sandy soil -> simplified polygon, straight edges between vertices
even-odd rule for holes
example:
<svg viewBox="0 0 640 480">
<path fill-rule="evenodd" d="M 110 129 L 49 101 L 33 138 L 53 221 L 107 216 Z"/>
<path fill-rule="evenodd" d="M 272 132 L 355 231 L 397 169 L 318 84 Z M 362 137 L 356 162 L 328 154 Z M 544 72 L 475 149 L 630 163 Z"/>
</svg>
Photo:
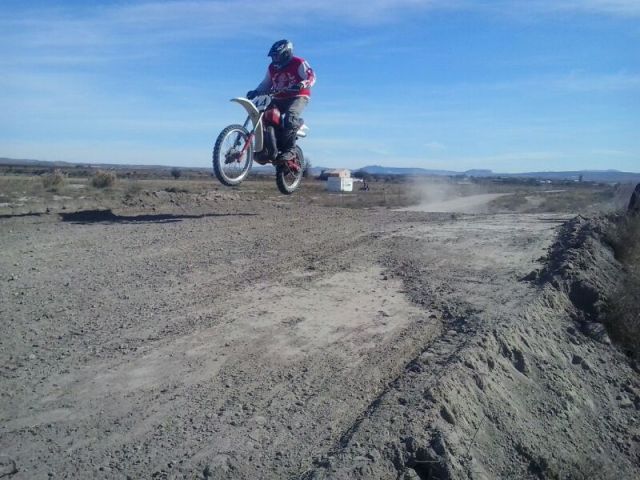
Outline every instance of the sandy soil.
<svg viewBox="0 0 640 480">
<path fill-rule="evenodd" d="M 176 205 L 163 211 L 135 210 L 14 216 L 0 219 L 0 317 L 0 415 L 0 471 L 12 479 L 67 478 L 418 478 L 456 478 L 537 477 L 547 446 L 519 438 L 533 428 L 542 442 L 551 427 L 560 452 L 571 452 L 566 422 L 553 422 L 557 386 L 545 374 L 561 375 L 552 362 L 572 364 L 560 345 L 546 368 L 527 351 L 541 341 L 520 330 L 522 322 L 554 318 L 553 337 L 572 323 L 561 308 L 545 318 L 543 294 L 536 284 L 523 280 L 539 263 L 568 215 L 451 215 L 381 209 L 358 210 L 306 206 L 302 197 L 257 200 L 234 190 L 191 205 Z M 603 453 L 621 465 L 613 472 L 629 475 L 638 465 L 632 406 L 601 426 L 595 412 L 576 423 L 595 422 L 589 438 L 619 429 L 622 443 L 603 445 Z M 577 398 L 589 403 L 615 394 L 633 374 L 618 358 L 616 381 Z M 559 465 L 570 464 L 578 454 L 555 458 Z M 493 400 L 481 399 L 480 382 Z M 501 397 L 507 406 L 495 407 Z"/>
<path fill-rule="evenodd" d="M 510 195 L 510 193 L 484 193 L 437 201 L 427 202 L 404 208 L 398 210 L 403 211 L 438 212 L 471 213 L 485 213 L 489 211 L 488 205 L 491 201 L 504 196 Z"/>
</svg>

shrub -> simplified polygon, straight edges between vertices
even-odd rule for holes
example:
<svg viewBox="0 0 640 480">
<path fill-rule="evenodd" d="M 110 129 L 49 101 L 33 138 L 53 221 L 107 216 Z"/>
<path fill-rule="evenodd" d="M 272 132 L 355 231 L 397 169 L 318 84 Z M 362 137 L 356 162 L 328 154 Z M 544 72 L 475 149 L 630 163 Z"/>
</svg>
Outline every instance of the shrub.
<svg viewBox="0 0 640 480">
<path fill-rule="evenodd" d="M 116 181 L 116 177 L 115 173 L 107 171 L 98 170 L 94 175 L 91 180 L 91 184 L 96 188 L 108 188 L 113 186 Z"/>
<path fill-rule="evenodd" d="M 45 189 L 55 191 L 64 185 L 66 177 L 60 169 L 56 169 L 46 174 L 42 178 L 42 183 Z"/>
<path fill-rule="evenodd" d="M 182 174 L 181 170 L 176 167 L 175 167 L 171 169 L 171 175 L 176 179 L 178 179 Z"/>
</svg>

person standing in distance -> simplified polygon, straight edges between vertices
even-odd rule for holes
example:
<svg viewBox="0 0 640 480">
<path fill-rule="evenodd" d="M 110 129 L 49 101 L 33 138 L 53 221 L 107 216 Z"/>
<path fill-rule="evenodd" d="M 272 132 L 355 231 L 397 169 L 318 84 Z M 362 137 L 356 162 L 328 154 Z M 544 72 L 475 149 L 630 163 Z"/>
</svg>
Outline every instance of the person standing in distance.
<svg viewBox="0 0 640 480">
<path fill-rule="evenodd" d="M 293 45 L 291 41 L 284 39 L 274 43 L 268 52 L 271 62 L 265 77 L 255 90 L 247 92 L 247 98 L 251 99 L 258 95 L 273 91 L 278 92 L 274 95 L 273 100 L 283 116 L 279 141 L 280 153 L 275 161 L 280 162 L 292 159 L 295 155 L 294 151 L 297 131 L 304 124 L 300 114 L 308 104 L 311 93 L 311 88 L 314 84 L 316 79 L 314 72 L 306 60 L 299 57 L 293 56 Z"/>
</svg>

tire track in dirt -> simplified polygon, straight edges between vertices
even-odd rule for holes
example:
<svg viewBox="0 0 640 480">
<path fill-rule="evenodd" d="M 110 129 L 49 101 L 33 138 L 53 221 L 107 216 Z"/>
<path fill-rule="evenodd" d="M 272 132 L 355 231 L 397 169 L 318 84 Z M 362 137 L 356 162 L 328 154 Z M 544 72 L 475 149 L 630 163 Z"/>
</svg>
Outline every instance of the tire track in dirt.
<svg viewBox="0 0 640 480">
<path fill-rule="evenodd" d="M 65 363 L 71 366 L 80 353 L 85 359 L 85 368 L 48 367 L 46 377 L 30 386 L 39 398 L 26 413 L 12 400 L 13 419 L 3 430 L 14 445 L 2 447 L 17 458 L 24 475 L 38 474 L 44 466 L 73 477 L 74 472 L 90 472 L 96 478 L 108 478 L 115 472 L 162 476 L 201 471 L 206 467 L 223 477 L 233 470 L 239 477 L 252 477 L 257 469 L 278 475 L 298 471 L 322 445 L 329 445 L 354 410 L 359 410 L 403 363 L 404 351 L 413 349 L 414 330 L 396 327 L 387 333 L 395 314 L 383 311 L 395 302 L 405 310 L 403 295 L 375 269 L 376 233 L 367 219 L 357 221 L 347 214 L 345 220 L 337 223 L 347 235 L 338 237 L 310 221 L 308 227 L 297 224 L 287 231 L 266 234 L 262 226 L 252 235 L 253 225 L 243 218 L 189 220 L 177 225 L 49 225 L 38 238 L 47 245 L 34 262 L 43 265 L 40 274 L 51 277 L 65 267 L 72 283 L 85 282 L 80 294 L 90 296 L 121 284 L 122 297 L 98 299 L 107 319 L 115 319 L 122 300 L 164 299 L 161 308 L 132 322 L 135 350 L 126 336 L 116 340 L 108 326 L 74 317 L 81 334 Z M 370 325 L 363 329 L 357 325 L 328 343 L 312 340 L 315 349 L 294 364 L 259 346 L 274 339 L 268 329 L 251 341 L 233 331 L 243 313 L 241 299 L 249 299 L 245 312 L 263 307 L 269 296 L 291 297 L 306 293 L 328 279 L 329 285 L 342 275 L 342 284 L 364 299 L 370 295 L 372 285 L 381 289 L 374 299 L 355 302 L 373 305 L 362 316 Z M 190 254 L 235 237 L 240 231 L 247 242 L 264 241 L 264 248 L 245 261 L 235 246 L 222 252 L 240 262 Z M 284 238 L 293 242 L 303 232 L 307 239 L 314 230 L 313 242 L 300 242 L 302 254 L 291 259 L 277 247 Z M 54 282 L 53 295 L 71 300 L 68 310 L 79 309 L 87 301 Z M 292 329 L 305 326 L 297 317 L 280 313 L 282 335 L 290 342 Z M 71 265 L 74 260 L 87 261 L 101 257 L 107 272 L 94 277 L 95 268 L 82 274 L 82 265 Z M 249 446 L 230 440 L 251 438 L 254 447 L 259 444 L 258 455 L 247 452 L 252 465 L 244 465 L 238 455 Z M 58 254 L 70 232 L 77 249 L 77 257 L 65 259 Z M 208 225 L 229 225 L 203 243 Z M 177 455 L 170 468 L 162 460 L 168 447 Z M 360 283 L 350 281 L 352 273 L 365 272 Z M 322 435 L 324 419 L 333 418 L 328 433 Z M 141 298 L 129 286 L 141 285 L 146 278 Z M 251 298 L 252 290 L 268 292 L 264 298 Z M 302 453 L 288 451 L 294 445 L 308 445 Z M 385 305 L 387 289 L 398 298 Z M 13 393 L 14 398 L 30 398 L 25 390 Z M 48 270 L 46 259 L 62 257 Z M 357 371 L 367 365 L 376 366 L 365 375 Z M 41 332 L 62 327 L 49 322 Z M 220 439 L 215 446 L 206 446 L 210 438 Z M 218 353 L 209 361 L 205 349 Z M 61 438 L 73 439 L 62 449 Z M 251 334 L 249 315 L 244 330 Z M 220 295 L 226 291 L 234 292 L 230 298 Z M 277 301 L 276 310 L 287 311 Z M 163 325 L 148 324 L 157 318 Z M 330 253 L 316 254 L 320 247 Z M 328 299 L 330 306 L 341 298 Z M 23 364 L 18 369 L 34 370 Z M 180 358 L 185 351 L 191 358 Z"/>
<path fill-rule="evenodd" d="M 316 460 L 314 466 L 303 474 L 305 479 L 334 478 L 400 478 L 404 471 L 418 478 L 449 478 L 443 458 L 446 452 L 440 427 L 427 427 L 442 422 L 449 426 L 456 423 L 456 414 L 443 398 L 442 388 L 457 365 L 461 364 L 468 351 L 473 351 L 485 332 L 514 315 L 520 302 L 525 303 L 535 297 L 535 290 L 517 282 L 529 268 L 535 267 L 535 261 L 552 239 L 559 217 L 555 216 L 520 218 L 512 216 L 470 217 L 423 227 L 417 223 L 391 237 L 384 262 L 390 274 L 402 278 L 408 294 L 414 303 L 442 312 L 442 333 L 421 345 L 417 354 L 345 432 L 340 440 L 328 454 Z M 502 258 L 491 265 L 479 260 L 486 253 L 493 257 L 495 245 L 502 245 Z M 442 268 L 443 257 L 449 261 L 447 270 Z M 477 383 L 482 384 L 482 376 L 477 376 Z"/>
</svg>

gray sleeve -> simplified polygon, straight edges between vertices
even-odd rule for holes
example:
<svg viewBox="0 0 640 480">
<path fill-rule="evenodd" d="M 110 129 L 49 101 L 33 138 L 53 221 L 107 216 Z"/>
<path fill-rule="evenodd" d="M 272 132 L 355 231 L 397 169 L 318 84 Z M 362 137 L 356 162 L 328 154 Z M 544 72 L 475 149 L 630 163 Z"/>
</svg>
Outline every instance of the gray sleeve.
<svg viewBox="0 0 640 480">
<path fill-rule="evenodd" d="M 264 78 L 261 82 L 256 89 L 257 92 L 262 93 L 267 93 L 271 90 L 272 84 L 271 78 L 268 71 L 267 72 Z"/>
</svg>

